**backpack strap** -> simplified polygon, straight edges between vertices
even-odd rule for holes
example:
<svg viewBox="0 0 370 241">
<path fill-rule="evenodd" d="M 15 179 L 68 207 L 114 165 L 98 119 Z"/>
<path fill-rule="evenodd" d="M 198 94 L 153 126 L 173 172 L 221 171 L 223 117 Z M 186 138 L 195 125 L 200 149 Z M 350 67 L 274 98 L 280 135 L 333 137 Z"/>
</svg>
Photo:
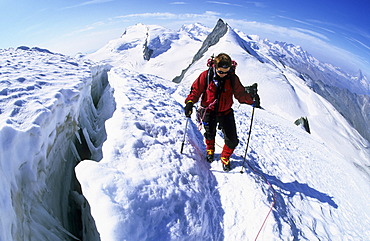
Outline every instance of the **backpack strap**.
<svg viewBox="0 0 370 241">
<path fill-rule="evenodd" d="M 212 79 L 213 80 L 214 71 L 213 70 L 213 66 L 210 66 L 207 73 L 207 88 L 210 83 Z"/>
<path fill-rule="evenodd" d="M 230 74 L 230 79 L 232 88 L 234 91 L 235 81 L 235 72 L 234 72 Z"/>
</svg>

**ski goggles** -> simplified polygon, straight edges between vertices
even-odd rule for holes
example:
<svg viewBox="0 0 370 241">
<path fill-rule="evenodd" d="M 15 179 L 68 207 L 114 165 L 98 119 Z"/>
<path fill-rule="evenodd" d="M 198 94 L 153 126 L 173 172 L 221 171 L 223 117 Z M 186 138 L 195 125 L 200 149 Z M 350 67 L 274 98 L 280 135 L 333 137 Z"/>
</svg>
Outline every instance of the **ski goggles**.
<svg viewBox="0 0 370 241">
<path fill-rule="evenodd" d="M 216 70 L 217 73 L 220 74 L 226 74 L 230 73 L 230 70 L 225 72 L 220 70 Z"/>
</svg>

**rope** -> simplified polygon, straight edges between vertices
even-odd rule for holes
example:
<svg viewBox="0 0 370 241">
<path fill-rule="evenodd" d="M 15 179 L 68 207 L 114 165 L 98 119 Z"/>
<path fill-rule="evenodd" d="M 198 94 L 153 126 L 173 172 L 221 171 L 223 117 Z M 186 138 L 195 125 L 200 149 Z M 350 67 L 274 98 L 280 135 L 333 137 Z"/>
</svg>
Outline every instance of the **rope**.
<svg viewBox="0 0 370 241">
<path fill-rule="evenodd" d="M 272 211 L 275 205 L 277 200 L 276 197 L 277 196 L 276 191 L 273 187 L 272 185 L 263 174 L 263 173 L 260 172 L 255 168 L 247 161 L 246 162 L 248 166 L 252 171 L 263 179 L 272 191 L 273 193 L 273 201 L 265 218 L 255 238 L 255 241 L 257 240 L 262 230 L 266 223 L 268 218 Z M 216 142 L 215 144 L 219 147 L 221 148 L 223 147 Z M 238 154 L 234 153 L 236 155 L 242 158 L 242 156 Z"/>
<path fill-rule="evenodd" d="M 197 109 L 197 119 L 199 124 L 198 125 L 198 130 L 200 131 L 202 128 L 203 121 L 205 117 L 207 110 L 208 110 L 217 103 L 217 99 L 215 99 L 212 103 L 207 106 L 206 108 L 201 106 L 200 106 L 198 111 Z"/>
</svg>

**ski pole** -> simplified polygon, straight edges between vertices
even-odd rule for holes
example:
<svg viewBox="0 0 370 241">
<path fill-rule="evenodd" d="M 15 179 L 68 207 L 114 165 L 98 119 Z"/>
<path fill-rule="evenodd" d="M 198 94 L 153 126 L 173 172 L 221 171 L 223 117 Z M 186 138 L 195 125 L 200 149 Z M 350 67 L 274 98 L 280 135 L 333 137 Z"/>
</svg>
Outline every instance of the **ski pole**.
<svg viewBox="0 0 370 241">
<path fill-rule="evenodd" d="M 188 124 L 188 122 L 190 118 L 188 116 L 186 123 L 184 134 L 184 135 L 183 139 L 180 153 L 182 154 L 184 146 L 186 136 L 186 132 Z"/>
<path fill-rule="evenodd" d="M 251 123 L 250 125 L 248 138 L 247 143 L 246 149 L 245 151 L 244 158 L 241 171 L 240 172 L 240 173 L 244 173 L 243 168 L 244 170 L 244 165 L 246 161 L 247 149 L 248 151 L 249 143 L 251 135 L 252 126 L 254 117 L 255 107 L 253 106 L 251 119 Z"/>
</svg>

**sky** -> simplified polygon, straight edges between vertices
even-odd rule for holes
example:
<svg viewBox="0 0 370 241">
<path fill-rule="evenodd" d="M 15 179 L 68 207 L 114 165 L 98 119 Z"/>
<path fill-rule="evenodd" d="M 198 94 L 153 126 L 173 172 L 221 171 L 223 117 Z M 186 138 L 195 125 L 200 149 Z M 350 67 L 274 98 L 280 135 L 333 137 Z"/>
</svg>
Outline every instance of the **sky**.
<svg viewBox="0 0 370 241">
<path fill-rule="evenodd" d="M 282 41 L 298 45 L 320 60 L 336 65 L 347 71 L 355 73 L 360 69 L 370 78 L 370 14 L 370 0 L 358 0 L 354 1 L 344 0 L 337 1 L 329 0 L 265 0 L 259 1 L 225 0 L 213 1 L 197 0 L 171 1 L 157 0 L 131 1 L 109 0 L 60 0 L 56 1 L 44 0 L 0 0 L 0 49 L 12 47 L 24 46 L 46 48 L 52 51 L 73 56 L 77 53 L 91 53 L 102 47 L 110 40 L 119 38 L 127 27 L 139 23 L 160 25 L 177 31 L 184 24 L 199 22 L 208 27 L 213 28 L 220 17 L 232 27 L 250 35 L 257 35 L 272 41 Z"/>
</svg>

